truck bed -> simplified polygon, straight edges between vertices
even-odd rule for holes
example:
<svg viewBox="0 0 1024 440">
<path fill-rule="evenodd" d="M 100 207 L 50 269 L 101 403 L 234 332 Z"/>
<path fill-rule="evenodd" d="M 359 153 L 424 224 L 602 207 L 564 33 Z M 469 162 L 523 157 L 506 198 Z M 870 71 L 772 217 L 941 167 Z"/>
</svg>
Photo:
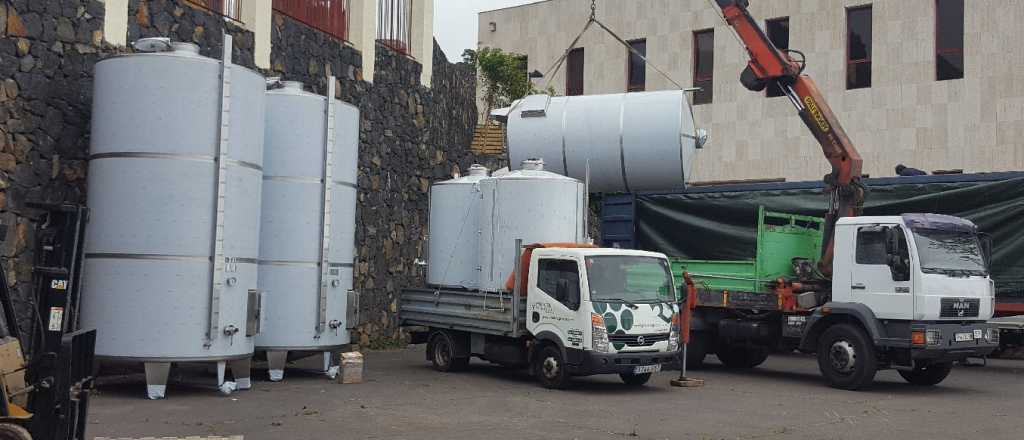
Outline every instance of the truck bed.
<svg viewBox="0 0 1024 440">
<path fill-rule="evenodd" d="M 500 336 L 517 337 L 525 332 L 526 300 L 520 297 L 518 302 L 513 302 L 510 292 L 485 292 L 453 289 L 433 288 L 413 288 L 401 290 L 399 298 L 399 324 L 403 326 L 420 326 L 449 329 Z M 513 308 L 514 303 L 518 305 L 518 309 Z"/>
</svg>

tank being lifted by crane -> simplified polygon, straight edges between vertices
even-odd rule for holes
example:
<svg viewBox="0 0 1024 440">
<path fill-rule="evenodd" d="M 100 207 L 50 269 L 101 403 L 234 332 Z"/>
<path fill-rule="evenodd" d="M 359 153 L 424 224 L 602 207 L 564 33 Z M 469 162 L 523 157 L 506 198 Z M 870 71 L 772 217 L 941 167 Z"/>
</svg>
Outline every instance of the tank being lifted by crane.
<svg viewBox="0 0 1024 440">
<path fill-rule="evenodd" d="M 532 95 L 514 103 L 511 107 L 493 112 L 500 119 L 506 119 L 509 162 L 516 165 L 526 158 L 541 157 L 546 161 L 548 170 L 581 180 L 590 175 L 589 190 L 595 192 L 621 192 L 667 190 L 684 190 L 691 175 L 696 150 L 702 148 L 707 138 L 706 131 L 695 127 L 693 113 L 683 90 L 559 97 Z"/>
</svg>

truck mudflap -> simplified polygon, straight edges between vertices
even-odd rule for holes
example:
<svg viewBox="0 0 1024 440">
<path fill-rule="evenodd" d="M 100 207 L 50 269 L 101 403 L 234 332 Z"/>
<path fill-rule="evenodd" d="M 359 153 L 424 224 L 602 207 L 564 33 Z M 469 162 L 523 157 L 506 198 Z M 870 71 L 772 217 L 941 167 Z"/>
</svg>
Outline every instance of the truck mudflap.
<svg viewBox="0 0 1024 440">
<path fill-rule="evenodd" d="M 939 362 L 959 360 L 971 357 L 984 357 L 989 355 L 999 347 L 999 331 L 997 325 L 983 322 L 971 323 L 911 323 L 912 332 L 924 332 L 926 340 L 924 345 L 917 344 L 911 345 L 911 358 L 916 361 L 923 360 Z"/>
<path fill-rule="evenodd" d="M 566 348 L 569 361 L 569 370 L 571 374 L 578 376 L 601 374 L 614 374 L 635 373 L 637 367 L 653 366 L 657 369 L 676 360 L 677 352 L 623 353 L 597 353 L 592 351 Z"/>
</svg>

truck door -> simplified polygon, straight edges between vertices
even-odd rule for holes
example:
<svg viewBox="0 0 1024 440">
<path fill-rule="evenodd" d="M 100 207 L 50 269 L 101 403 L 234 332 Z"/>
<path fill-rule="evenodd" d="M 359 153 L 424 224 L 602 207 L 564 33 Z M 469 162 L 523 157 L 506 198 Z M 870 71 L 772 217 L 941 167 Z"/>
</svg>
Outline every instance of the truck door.
<svg viewBox="0 0 1024 440">
<path fill-rule="evenodd" d="M 850 286 L 852 300 L 868 306 L 879 319 L 904 319 L 909 320 L 913 318 L 914 298 L 909 274 L 910 270 L 898 270 L 898 265 L 891 264 L 890 257 L 893 251 L 906 262 L 910 262 L 906 238 L 901 228 L 897 225 L 871 225 L 857 228 L 854 264 L 851 269 Z M 887 240 L 894 240 L 896 249 L 887 249 Z"/>
<path fill-rule="evenodd" d="M 533 334 L 539 336 L 541 332 L 551 332 L 558 336 L 565 348 L 583 349 L 583 328 L 581 324 L 584 320 L 580 319 L 581 287 L 579 263 L 573 259 L 551 258 L 538 258 L 536 262 L 536 270 L 531 270 L 536 276 L 532 277 L 528 296 L 527 319 L 527 329 Z"/>
</svg>

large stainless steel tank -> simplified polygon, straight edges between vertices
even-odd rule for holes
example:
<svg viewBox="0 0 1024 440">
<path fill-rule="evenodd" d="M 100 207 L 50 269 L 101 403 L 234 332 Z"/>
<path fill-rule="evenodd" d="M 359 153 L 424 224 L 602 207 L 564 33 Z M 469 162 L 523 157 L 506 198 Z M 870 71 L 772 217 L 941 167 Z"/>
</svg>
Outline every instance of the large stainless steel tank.
<svg viewBox="0 0 1024 440">
<path fill-rule="evenodd" d="M 431 188 L 430 197 L 427 283 L 436 286 L 472 289 L 478 288 L 480 274 L 478 258 L 480 229 L 480 182 L 488 177 L 488 169 L 479 165 L 474 165 L 469 168 L 468 175 L 436 183 Z"/>
<path fill-rule="evenodd" d="M 683 91 L 658 91 L 649 92 L 561 97 L 542 95 L 529 96 L 512 106 L 507 118 L 507 135 L 510 163 L 514 165 L 527 158 L 542 157 L 550 171 L 584 181 L 589 160 L 590 175 L 589 190 L 593 192 L 623 192 L 657 190 L 683 190 L 690 175 L 695 150 L 703 146 L 706 135 L 704 131 L 695 128 L 692 110 Z"/>
<path fill-rule="evenodd" d="M 586 189 L 581 181 L 545 171 L 543 160 L 525 160 L 519 170 L 481 180 L 480 225 L 481 230 L 478 260 L 481 267 L 479 289 L 485 291 L 503 290 L 508 276 L 514 270 L 515 256 L 515 239 L 523 239 L 523 244 L 561 242 L 582 243 L 585 239 Z"/>
<path fill-rule="evenodd" d="M 350 342 L 347 319 L 348 297 L 353 288 L 354 243 L 359 124 L 359 110 L 352 105 L 303 91 L 301 83 L 284 82 L 282 87 L 267 91 L 266 141 L 259 270 L 259 284 L 263 299 L 262 329 L 256 340 L 256 349 L 268 351 L 271 380 L 281 380 L 287 351 L 307 351 L 330 352 Z"/>
<path fill-rule="evenodd" d="M 252 355 L 255 330 L 258 245 L 262 171 L 265 79 L 253 71 L 199 55 L 196 45 L 156 41 L 145 48 L 157 51 L 108 58 L 96 64 L 91 147 L 88 178 L 88 201 L 91 212 L 86 234 L 81 325 L 97 329 L 96 353 L 99 358 L 145 362 L 151 398 L 162 398 L 170 361 L 218 361 L 221 383 L 226 361 L 242 361 L 231 366 L 242 388 L 248 387 L 248 360 Z"/>
</svg>

